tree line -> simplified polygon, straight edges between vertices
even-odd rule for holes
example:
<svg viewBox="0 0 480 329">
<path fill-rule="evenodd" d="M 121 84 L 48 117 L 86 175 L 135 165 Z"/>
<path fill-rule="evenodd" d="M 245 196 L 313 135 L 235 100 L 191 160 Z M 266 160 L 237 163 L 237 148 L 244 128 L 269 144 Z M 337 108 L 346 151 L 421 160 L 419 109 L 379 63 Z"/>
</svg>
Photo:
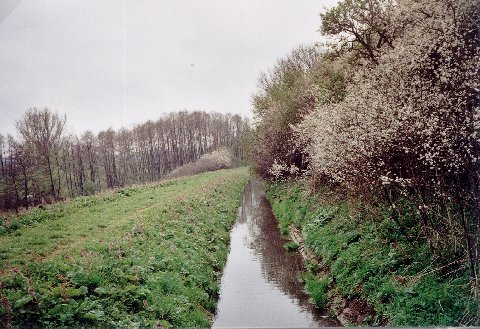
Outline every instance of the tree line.
<svg viewBox="0 0 480 329">
<path fill-rule="evenodd" d="M 405 234 L 415 232 L 417 237 L 409 235 L 405 238 L 426 241 L 434 258 L 447 263 L 462 257 L 469 266 L 473 289 L 480 299 L 480 74 L 480 4 L 478 0 L 451 1 L 447 0 L 342 0 L 333 8 L 322 13 L 321 33 L 331 39 L 327 46 L 301 46 L 282 59 L 269 71 L 260 76 L 258 90 L 253 99 L 256 128 L 252 138 L 251 151 L 254 169 L 265 179 L 284 180 L 306 174 L 314 190 L 320 186 L 385 204 L 396 214 L 392 218 Z M 407 213 L 416 215 L 417 220 L 414 224 L 405 219 Z"/>
<path fill-rule="evenodd" d="M 249 129 L 249 121 L 240 116 L 228 114 L 183 111 L 164 115 L 155 121 L 148 121 L 129 129 L 123 128 L 117 131 L 110 128 L 95 134 L 89 130 L 79 136 L 66 132 L 66 117 L 46 109 L 30 108 L 16 124 L 18 137 L 0 135 L 0 210 L 26 208 L 43 203 L 50 203 L 70 197 L 93 194 L 104 189 L 155 181 L 161 179 L 176 168 L 198 159 L 203 155 L 222 147 L 229 148 L 236 159 L 243 160 L 244 154 L 242 145 L 244 132 Z"/>
</svg>

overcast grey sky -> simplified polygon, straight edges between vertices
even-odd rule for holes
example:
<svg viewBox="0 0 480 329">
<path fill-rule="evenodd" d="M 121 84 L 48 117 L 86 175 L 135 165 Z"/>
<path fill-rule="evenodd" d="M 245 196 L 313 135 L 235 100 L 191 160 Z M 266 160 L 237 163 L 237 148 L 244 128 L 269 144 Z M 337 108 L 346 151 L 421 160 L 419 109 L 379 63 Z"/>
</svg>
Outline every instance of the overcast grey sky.
<svg viewBox="0 0 480 329">
<path fill-rule="evenodd" d="M 318 31 L 320 23 L 319 12 L 336 4 L 334 0 L 78 0 L 0 0 L 0 133 L 15 133 L 14 124 L 29 107 L 47 107 L 60 113 L 65 113 L 70 131 L 80 133 L 88 129 L 98 132 L 111 126 L 116 129 L 123 125 L 124 94 L 124 52 L 125 48 L 125 80 L 126 122 L 127 128 L 150 119 L 155 120 L 163 113 L 185 109 L 238 113 L 251 116 L 251 95 L 255 92 L 258 74 L 271 68 L 277 58 L 285 56 L 292 49 L 301 44 L 307 44 L 322 40 Z"/>
</svg>

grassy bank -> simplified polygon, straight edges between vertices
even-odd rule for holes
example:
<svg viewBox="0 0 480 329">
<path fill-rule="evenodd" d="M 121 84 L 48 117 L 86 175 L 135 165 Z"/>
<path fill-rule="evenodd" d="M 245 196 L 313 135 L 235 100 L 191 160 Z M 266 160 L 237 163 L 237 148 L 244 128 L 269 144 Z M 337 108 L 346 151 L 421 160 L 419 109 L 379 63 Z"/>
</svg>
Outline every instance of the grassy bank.
<svg viewBox="0 0 480 329">
<path fill-rule="evenodd" d="M 309 193 L 302 182 L 273 184 L 267 188 L 269 198 L 283 234 L 288 235 L 296 228 L 300 230 L 307 250 L 314 255 L 318 262 L 311 262 L 308 267 L 310 272 L 305 275 L 306 288 L 313 300 L 322 308 L 328 302 L 345 321 L 353 324 L 407 326 L 420 326 L 471 325 L 479 307 L 471 294 L 466 259 L 445 262 L 449 257 L 432 257 L 426 242 L 417 235 L 406 238 L 409 232 L 401 232 L 393 220 L 391 211 L 381 205 L 372 205 L 353 200 L 344 201 L 326 190 L 315 195 Z M 415 225 L 420 221 L 415 213 L 405 211 L 400 213 L 403 225 L 402 230 L 410 228 L 416 233 Z"/>
<path fill-rule="evenodd" d="M 209 326 L 212 313 L 215 309 L 219 282 L 228 251 L 229 230 L 235 220 L 243 189 L 249 175 L 247 168 L 230 169 L 143 186 L 116 190 L 28 212 L 17 218 L 10 219 L 0 227 L 0 328 L 9 323 L 21 325 L 62 326 L 83 325 L 124 327 L 129 326 Z"/>
</svg>

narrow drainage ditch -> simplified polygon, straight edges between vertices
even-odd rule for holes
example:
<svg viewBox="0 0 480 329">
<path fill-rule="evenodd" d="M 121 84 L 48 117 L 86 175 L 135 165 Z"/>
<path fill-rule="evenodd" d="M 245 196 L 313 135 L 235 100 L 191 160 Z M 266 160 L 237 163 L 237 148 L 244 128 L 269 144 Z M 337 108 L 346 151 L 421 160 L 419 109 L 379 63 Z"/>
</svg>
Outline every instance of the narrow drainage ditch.
<svg viewBox="0 0 480 329">
<path fill-rule="evenodd" d="M 304 271 L 302 258 L 299 253 L 289 253 L 283 247 L 286 240 L 281 237 L 277 221 L 272 212 L 270 204 L 266 198 L 262 183 L 253 178 L 248 184 L 244 192 L 243 201 L 235 224 L 231 232 L 231 246 L 221 284 L 219 301 L 213 327 L 217 328 L 240 327 L 266 327 L 289 328 L 326 327 L 339 326 L 339 322 L 328 315 L 328 311 L 320 310 L 310 303 L 308 295 L 304 291 L 304 286 L 298 279 L 299 275 Z"/>
</svg>

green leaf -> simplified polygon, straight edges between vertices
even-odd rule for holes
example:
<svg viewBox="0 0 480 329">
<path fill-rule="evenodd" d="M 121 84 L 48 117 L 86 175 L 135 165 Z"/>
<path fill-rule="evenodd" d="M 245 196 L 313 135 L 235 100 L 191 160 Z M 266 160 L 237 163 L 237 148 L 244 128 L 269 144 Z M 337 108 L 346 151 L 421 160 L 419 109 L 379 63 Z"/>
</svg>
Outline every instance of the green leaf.
<svg viewBox="0 0 480 329">
<path fill-rule="evenodd" d="M 80 315 L 80 318 L 88 320 L 94 320 L 92 321 L 98 320 L 102 320 L 104 316 L 104 312 L 100 310 L 92 310 L 88 312 Z"/>
<path fill-rule="evenodd" d="M 108 290 L 102 287 L 99 287 L 95 289 L 94 292 L 98 295 L 106 295 L 110 292 L 106 291 Z"/>
<path fill-rule="evenodd" d="M 18 308 L 25 306 L 27 304 L 33 300 L 33 299 L 31 295 L 27 295 L 19 299 L 15 302 L 15 307 Z"/>
</svg>

